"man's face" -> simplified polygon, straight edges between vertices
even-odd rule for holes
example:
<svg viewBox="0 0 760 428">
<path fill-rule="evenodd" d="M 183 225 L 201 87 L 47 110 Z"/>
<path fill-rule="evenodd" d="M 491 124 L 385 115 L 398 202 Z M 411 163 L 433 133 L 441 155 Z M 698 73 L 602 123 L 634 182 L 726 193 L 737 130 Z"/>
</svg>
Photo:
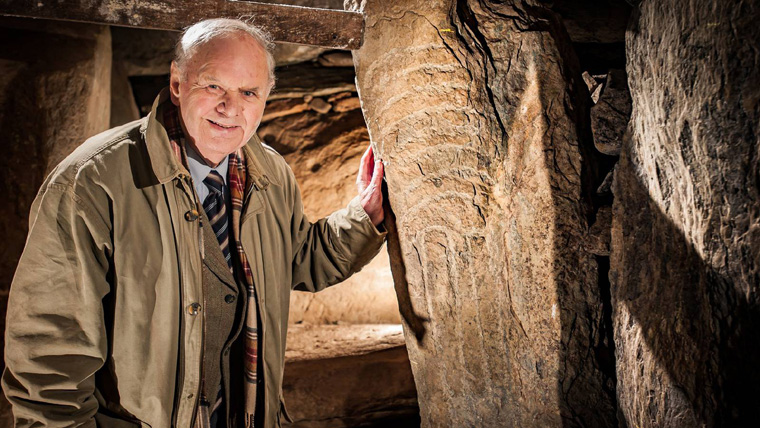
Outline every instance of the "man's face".
<svg viewBox="0 0 760 428">
<path fill-rule="evenodd" d="M 170 88 L 172 102 L 179 107 L 186 136 L 205 160 L 215 166 L 228 155 L 244 145 L 252 137 L 261 120 L 269 90 L 268 68 L 265 51 L 248 35 L 238 34 L 216 39 L 202 46 L 186 63 L 183 71 L 172 63 Z"/>
</svg>

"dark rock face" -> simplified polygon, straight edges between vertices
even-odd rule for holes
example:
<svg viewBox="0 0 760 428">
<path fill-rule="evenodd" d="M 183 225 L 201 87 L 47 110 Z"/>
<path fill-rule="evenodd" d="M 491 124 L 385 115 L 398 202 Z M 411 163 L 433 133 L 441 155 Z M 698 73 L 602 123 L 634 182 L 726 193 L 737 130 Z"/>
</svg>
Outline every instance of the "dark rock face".
<svg viewBox="0 0 760 428">
<path fill-rule="evenodd" d="M 604 329 L 596 259 L 584 246 L 590 208 L 585 193 L 597 190 L 581 160 L 593 147 L 587 127 L 587 93 L 567 40 L 553 12 L 531 2 L 405 1 L 367 0 L 353 6 L 367 13 L 365 46 L 355 53 L 358 86 L 372 142 L 385 163 L 390 201 L 395 212 L 401 259 L 390 262 L 405 265 L 407 288 L 396 284 L 418 393 L 423 426 L 615 427 L 613 361 Z"/>
<path fill-rule="evenodd" d="M 179 32 L 160 30 L 150 30 L 121 27 L 112 27 L 113 62 L 121 67 L 127 76 L 153 76 L 169 74 L 171 62 L 174 56 L 174 49 L 179 36 Z"/>
<path fill-rule="evenodd" d="M 615 179 L 611 267 L 617 365 L 619 407 L 629 427 L 755 426 L 760 420 L 760 370 L 756 369 L 760 356 L 760 71 L 760 28 L 757 24 L 760 8 L 757 2 L 730 3 L 681 0 L 644 1 L 632 19 L 627 38 L 627 70 L 633 103 L 630 141 L 624 146 Z"/>
<path fill-rule="evenodd" d="M 599 87 L 601 91 L 598 100 L 591 110 L 591 125 L 594 137 L 594 146 L 602 153 L 607 155 L 618 156 L 631 113 L 631 99 L 628 87 L 625 71 L 613 69 L 608 72 L 605 83 Z"/>
</svg>

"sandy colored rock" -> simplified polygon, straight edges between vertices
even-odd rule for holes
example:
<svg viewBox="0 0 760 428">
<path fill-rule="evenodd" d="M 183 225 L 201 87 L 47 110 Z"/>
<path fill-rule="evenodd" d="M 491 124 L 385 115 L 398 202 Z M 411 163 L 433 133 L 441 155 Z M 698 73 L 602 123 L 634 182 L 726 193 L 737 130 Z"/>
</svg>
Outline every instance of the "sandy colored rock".
<svg viewBox="0 0 760 428">
<path fill-rule="evenodd" d="M 275 62 L 278 67 L 305 62 L 316 60 L 326 49 L 319 47 L 296 44 L 281 42 L 277 42 L 273 54 Z"/>
<path fill-rule="evenodd" d="M 599 82 L 596 81 L 591 75 L 588 71 L 584 71 L 581 76 L 588 89 L 589 93 L 593 94 L 594 90 L 599 86 Z"/>
<path fill-rule="evenodd" d="M 283 392 L 288 412 L 294 422 L 283 426 L 294 428 L 377 427 L 411 428 L 420 426 L 415 387 L 400 325 L 321 325 L 299 324 L 289 326 Z"/>
<path fill-rule="evenodd" d="M 262 117 L 261 123 L 266 123 L 278 118 L 280 118 L 296 114 L 301 113 L 309 109 L 308 101 L 304 99 L 294 98 L 287 98 L 289 99 L 284 99 L 269 101 Z"/>
<path fill-rule="evenodd" d="M 344 92 L 357 92 L 354 81 L 355 75 L 353 69 L 341 67 L 323 67 L 310 63 L 292 65 L 278 69 L 276 74 L 278 82 L 267 100 L 274 100 L 288 98 L 297 98 L 306 96 L 317 97 L 328 96 Z"/>
<path fill-rule="evenodd" d="M 760 28 L 757 24 L 760 8 L 757 2 L 729 3 L 691 0 L 642 1 L 627 36 L 628 77 L 633 103 L 631 142 L 625 145 L 615 177 L 611 269 L 617 363 L 619 408 L 629 427 L 751 427 L 760 422 L 760 370 L 756 367 L 760 356 L 760 174 Z"/>
<path fill-rule="evenodd" d="M 331 325 L 302 323 L 289 326 L 287 346 L 285 358 L 287 362 L 355 356 L 404 346 L 404 339 L 401 324 L 349 324 Z"/>
<path fill-rule="evenodd" d="M 318 63 L 323 66 L 328 67 L 353 67 L 353 61 L 352 54 L 347 51 L 331 51 L 323 54 L 318 58 Z"/>
<path fill-rule="evenodd" d="M 369 0 L 346 3 L 366 14 L 365 44 L 354 56 L 363 109 L 377 154 L 383 159 L 401 247 L 400 261 L 407 272 L 398 286 L 406 339 L 419 396 L 422 426 L 615 427 L 614 374 L 610 350 L 606 348 L 594 255 L 581 248 L 587 226 L 582 157 L 594 148 L 583 126 L 588 94 L 555 14 L 537 5 L 522 8 L 522 3 Z"/>
<path fill-rule="evenodd" d="M 309 110 L 304 98 L 290 98 L 269 101 L 265 112 L 266 122 L 262 122 L 258 132 L 259 136 L 283 155 L 293 170 L 301 189 L 306 214 L 311 219 L 318 219 L 346 205 L 357 193 L 355 182 L 361 156 L 369 143 L 368 132 L 359 108 L 338 111 L 334 109 L 322 114 Z M 304 322 L 318 324 L 342 322 L 347 323 L 400 323 L 398 305 L 394 291 L 387 254 L 383 252 L 368 265 L 345 282 L 318 293 L 295 292 L 291 294 L 290 323 Z M 358 100 L 354 91 L 333 94 L 329 99 L 337 103 Z"/>
<path fill-rule="evenodd" d="M 308 105 L 310 109 L 322 114 L 324 114 L 328 112 L 332 109 L 332 105 L 328 103 L 322 98 L 314 98 L 310 100 Z"/>
<path fill-rule="evenodd" d="M 111 79 L 111 96 L 110 119 L 110 127 L 114 127 L 136 120 L 140 118 L 140 112 L 136 103 L 130 81 L 123 64 L 115 61 L 112 66 Z"/>
<path fill-rule="evenodd" d="M 0 122 L 5 150 L 1 163 L 5 193 L 10 198 L 3 206 L 0 214 L 4 244 L 1 251 L 0 288 L 7 289 L 26 238 L 29 207 L 47 173 L 75 148 L 87 138 L 108 128 L 110 117 L 111 40 L 108 27 L 19 20 L 0 22 L 10 26 L 0 27 L 0 43 L 5 47 L 0 55 L 0 102 Z M 9 27 L 19 21 L 23 28 Z"/>
<path fill-rule="evenodd" d="M 585 249 L 595 255 L 605 256 L 609 256 L 610 252 L 610 233 L 612 218 L 612 207 L 608 206 L 602 206 L 596 213 L 594 222 L 589 229 L 589 233 L 584 245 Z"/>
<path fill-rule="evenodd" d="M 335 101 L 333 105 L 333 109 L 337 112 L 344 112 L 359 109 L 361 106 L 360 101 L 358 97 L 349 97 L 347 98 L 341 98 Z"/>
<path fill-rule="evenodd" d="M 594 137 L 594 142 L 596 149 L 605 154 L 615 156 L 619 155 L 625 133 L 631 114 L 631 99 L 624 70 L 610 70 L 601 91 L 601 95 L 597 95 L 596 103 L 591 109 L 591 125 Z"/>
</svg>

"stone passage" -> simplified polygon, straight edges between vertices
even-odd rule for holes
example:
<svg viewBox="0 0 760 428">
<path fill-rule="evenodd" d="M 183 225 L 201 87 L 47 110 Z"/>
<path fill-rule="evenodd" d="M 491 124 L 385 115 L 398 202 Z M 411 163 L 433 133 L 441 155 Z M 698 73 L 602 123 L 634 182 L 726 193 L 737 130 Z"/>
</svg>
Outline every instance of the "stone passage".
<svg viewBox="0 0 760 428">
<path fill-rule="evenodd" d="M 588 126 L 588 94 L 560 23 L 551 11 L 532 2 L 368 0 L 346 3 L 367 14 L 365 45 L 355 53 L 358 86 L 372 142 L 384 160 L 391 202 L 396 215 L 402 258 L 408 282 L 408 309 L 402 313 L 418 393 L 423 426 L 543 427 L 554 426 L 615 426 L 614 380 L 600 368 L 606 348 L 596 260 L 582 245 L 593 210 L 587 195 L 595 178 L 580 162 L 593 145 Z M 417 331 L 416 324 L 424 325 L 424 335 Z"/>
<path fill-rule="evenodd" d="M 633 113 L 630 125 L 631 139 L 624 147 L 615 182 L 611 265 L 617 364 L 619 405 L 629 427 L 757 426 L 760 417 L 760 370 L 756 367 L 760 357 L 760 300 L 760 123 L 760 28 L 757 24 L 760 8 L 757 2 L 733 2 L 671 0 L 642 2 L 631 20 L 627 36 L 627 70 L 633 103 Z"/>
</svg>

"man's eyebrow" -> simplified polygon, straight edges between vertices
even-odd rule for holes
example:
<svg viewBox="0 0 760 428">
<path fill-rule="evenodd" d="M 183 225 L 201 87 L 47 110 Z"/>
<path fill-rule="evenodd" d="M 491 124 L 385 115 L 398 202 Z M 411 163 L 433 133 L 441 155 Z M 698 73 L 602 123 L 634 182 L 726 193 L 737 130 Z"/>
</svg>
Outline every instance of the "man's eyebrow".
<svg viewBox="0 0 760 428">
<path fill-rule="evenodd" d="M 213 82 L 218 82 L 218 81 L 214 76 L 207 73 L 205 73 L 201 71 L 198 76 L 198 80 L 201 81 L 201 80 Z"/>
</svg>

